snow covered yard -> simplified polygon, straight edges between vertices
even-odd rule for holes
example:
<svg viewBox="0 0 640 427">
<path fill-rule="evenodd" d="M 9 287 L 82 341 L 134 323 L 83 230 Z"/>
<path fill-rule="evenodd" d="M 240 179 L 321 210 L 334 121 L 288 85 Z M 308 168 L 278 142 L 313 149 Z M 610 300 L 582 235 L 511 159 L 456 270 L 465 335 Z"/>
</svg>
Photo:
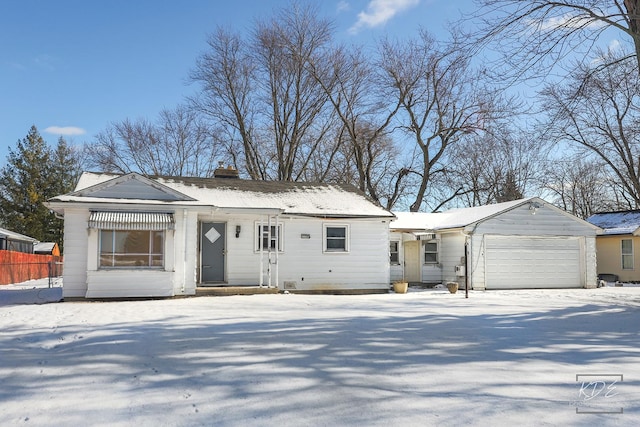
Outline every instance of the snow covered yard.
<svg viewBox="0 0 640 427">
<path fill-rule="evenodd" d="M 640 425 L 640 287 L 608 287 L 599 289 L 471 292 L 469 299 L 443 290 L 412 290 L 408 293 L 358 296 L 300 295 L 268 295 L 109 302 L 69 302 L 39 305 L 0 306 L 0 425 L 189 426 L 207 425 L 224 426 L 335 426 L 522 425 Z"/>
</svg>

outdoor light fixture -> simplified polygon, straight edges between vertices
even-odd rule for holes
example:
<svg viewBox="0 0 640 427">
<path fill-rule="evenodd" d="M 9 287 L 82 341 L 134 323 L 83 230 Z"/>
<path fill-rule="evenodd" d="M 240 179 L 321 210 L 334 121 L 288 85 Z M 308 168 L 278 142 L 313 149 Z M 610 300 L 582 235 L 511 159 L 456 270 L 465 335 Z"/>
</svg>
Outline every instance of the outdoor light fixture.
<svg viewBox="0 0 640 427">
<path fill-rule="evenodd" d="M 538 209 L 542 207 L 542 206 L 540 203 L 536 202 L 530 202 L 529 207 L 530 212 L 531 210 L 531 215 L 535 215 Z"/>
<path fill-rule="evenodd" d="M 240 233 L 241 231 L 241 227 L 240 225 L 236 225 L 235 232 L 235 237 L 238 238 L 239 238 Z"/>
</svg>

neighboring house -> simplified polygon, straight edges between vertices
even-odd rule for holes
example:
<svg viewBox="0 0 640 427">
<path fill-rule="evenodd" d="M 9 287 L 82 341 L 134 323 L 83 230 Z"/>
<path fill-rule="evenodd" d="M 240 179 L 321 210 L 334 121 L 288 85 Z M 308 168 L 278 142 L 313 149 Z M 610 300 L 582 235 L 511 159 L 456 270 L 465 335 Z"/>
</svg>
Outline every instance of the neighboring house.
<svg viewBox="0 0 640 427">
<path fill-rule="evenodd" d="M 60 249 L 57 243 L 53 242 L 40 242 L 34 245 L 33 253 L 37 254 L 45 255 L 60 256 L 61 254 Z"/>
<path fill-rule="evenodd" d="M 593 287 L 597 286 L 595 240 L 598 227 L 576 217 L 536 197 L 508 202 L 471 208 L 456 209 L 441 213 L 417 213 L 395 212 L 397 219 L 390 223 L 391 279 L 434 284 L 457 280 L 463 289 L 468 280 L 471 289 L 565 288 Z"/>
<path fill-rule="evenodd" d="M 34 253 L 34 245 L 38 243 L 38 240 L 0 227 L 0 250 L 7 250 L 25 253 Z"/>
<path fill-rule="evenodd" d="M 34 247 L 34 254 L 49 257 L 49 277 L 60 277 L 62 274 L 63 268 L 63 259 L 61 255 L 60 249 L 57 243 L 53 242 L 38 242 Z"/>
<path fill-rule="evenodd" d="M 224 169 L 216 171 L 217 178 L 145 177 L 135 173 L 120 175 L 96 173 L 83 173 L 74 192 L 52 198 L 47 206 L 64 216 L 64 296 L 94 298 L 117 297 L 158 297 L 195 294 L 197 286 L 270 286 L 292 291 L 341 291 L 388 292 L 390 282 L 388 256 L 390 222 L 394 214 L 376 205 L 351 186 L 286 182 L 251 181 L 238 179 L 236 170 Z"/>
<path fill-rule="evenodd" d="M 603 233 L 597 237 L 596 243 L 598 262 L 598 275 L 604 278 L 617 276 L 617 280 L 629 282 L 634 281 L 640 281 L 640 209 L 627 211 L 598 213 L 588 217 L 587 221 L 603 229 Z"/>
</svg>

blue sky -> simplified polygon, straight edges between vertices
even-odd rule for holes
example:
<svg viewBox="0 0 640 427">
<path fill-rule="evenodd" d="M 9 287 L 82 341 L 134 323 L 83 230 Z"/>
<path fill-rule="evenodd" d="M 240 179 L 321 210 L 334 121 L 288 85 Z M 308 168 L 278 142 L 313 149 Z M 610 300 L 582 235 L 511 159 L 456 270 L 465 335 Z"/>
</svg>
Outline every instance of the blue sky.
<svg viewBox="0 0 640 427">
<path fill-rule="evenodd" d="M 273 10 L 290 4 L 289 0 L 184 0 L 120 0 L 98 1 L 76 0 L 5 0 L 0 3 L 0 159 L 5 165 L 9 147 L 15 150 L 16 142 L 24 138 L 32 125 L 36 125 L 46 141 L 52 146 L 62 134 L 72 145 L 90 142 L 113 121 L 144 118 L 155 120 L 161 109 L 175 107 L 197 88 L 187 84 L 186 79 L 198 55 L 205 50 L 207 37 L 219 24 L 243 31 L 250 31 L 256 19 L 272 15 Z M 471 0 L 315 0 L 322 15 L 335 21 L 337 29 L 337 38 L 342 41 L 369 44 L 386 35 L 402 37 L 415 34 L 421 26 L 436 34 L 442 34 L 446 22 L 458 18 L 460 9 L 468 11 L 474 6 Z"/>
</svg>

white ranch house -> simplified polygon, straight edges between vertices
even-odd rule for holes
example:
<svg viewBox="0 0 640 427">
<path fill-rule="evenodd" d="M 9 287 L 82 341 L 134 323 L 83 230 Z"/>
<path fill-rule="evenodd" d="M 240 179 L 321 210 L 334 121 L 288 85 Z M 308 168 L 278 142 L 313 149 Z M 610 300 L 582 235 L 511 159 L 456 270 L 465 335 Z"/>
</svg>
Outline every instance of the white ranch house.
<svg viewBox="0 0 640 427">
<path fill-rule="evenodd" d="M 509 202 L 470 208 L 456 209 L 441 213 L 419 213 L 395 212 L 397 219 L 390 223 L 391 279 L 419 283 L 435 284 L 456 281 L 463 287 L 468 283 L 471 289 L 574 288 L 593 287 L 597 285 L 595 238 L 600 229 L 538 198 L 534 197 Z"/>
<path fill-rule="evenodd" d="M 389 249 L 389 223 L 395 216 L 376 205 L 352 187 L 336 185 L 255 181 L 227 178 L 144 177 L 135 173 L 123 175 L 84 172 L 73 192 L 55 197 L 48 202 L 49 208 L 64 216 L 64 297 L 108 298 L 113 297 L 165 297 L 195 294 L 198 286 L 261 286 L 293 291 L 335 291 L 388 292 L 390 282 Z"/>
</svg>

